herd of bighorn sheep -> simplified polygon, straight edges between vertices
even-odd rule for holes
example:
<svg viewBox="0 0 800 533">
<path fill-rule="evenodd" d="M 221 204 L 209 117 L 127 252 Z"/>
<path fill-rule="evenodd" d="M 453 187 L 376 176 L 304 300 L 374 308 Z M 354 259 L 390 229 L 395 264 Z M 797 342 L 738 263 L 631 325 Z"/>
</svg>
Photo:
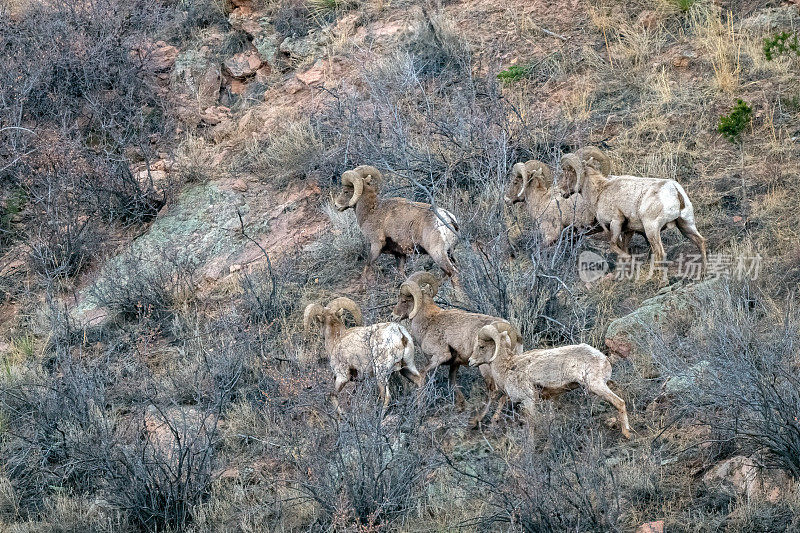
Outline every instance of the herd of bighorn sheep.
<svg viewBox="0 0 800 533">
<path fill-rule="evenodd" d="M 613 371 L 608 356 L 586 344 L 525 351 L 518 329 L 506 319 L 455 309 L 444 309 L 434 302 L 441 280 L 427 271 L 413 273 L 401 284 L 390 322 L 363 326 L 359 306 L 349 298 L 337 297 L 325 306 L 313 302 L 305 308 L 304 323 L 307 333 L 315 324 L 321 328 L 326 352 L 335 378 L 332 400 L 339 410 L 338 394 L 353 377 L 372 376 L 377 381 L 384 412 L 390 404 L 389 378 L 396 370 L 421 388 L 428 373 L 443 365 L 449 366 L 449 381 L 458 404 L 463 406 L 464 396 L 457 386 L 456 375 L 460 366 L 478 367 L 487 388 L 487 402 L 471 421 L 475 426 L 483 420 L 496 398 L 500 402 L 492 419 L 494 423 L 508 399 L 528 411 L 541 398 L 549 398 L 579 386 L 605 400 L 617 410 L 620 430 L 627 439 L 631 433 L 625 402 L 607 386 Z M 533 160 L 513 165 L 504 199 L 508 206 L 522 201 L 538 224 L 536 230 L 543 247 L 557 242 L 566 227 L 600 230 L 608 238 L 611 250 L 625 257 L 633 233 L 643 234 L 651 246 L 653 263 L 666 259 L 660 230 L 675 227 L 699 248 L 705 272 L 706 244 L 695 224 L 693 206 L 681 185 L 673 180 L 611 174 L 611 160 L 596 147 L 586 147 L 562 157 L 563 176 L 556 187 L 547 164 Z M 366 280 L 382 252 L 396 256 L 403 277 L 406 257 L 415 253 L 427 253 L 455 285 L 459 283 L 452 253 L 458 239 L 459 223 L 453 214 L 444 209 L 398 197 L 379 198 L 381 172 L 373 166 L 363 165 L 343 173 L 341 192 L 332 200 L 339 211 L 354 208 L 357 223 L 370 247 L 363 275 Z M 429 360 L 420 374 L 414 361 L 415 345 Z M 343 312 L 349 312 L 357 326 L 347 328 Z M 408 329 L 399 324 L 407 319 Z"/>
</svg>

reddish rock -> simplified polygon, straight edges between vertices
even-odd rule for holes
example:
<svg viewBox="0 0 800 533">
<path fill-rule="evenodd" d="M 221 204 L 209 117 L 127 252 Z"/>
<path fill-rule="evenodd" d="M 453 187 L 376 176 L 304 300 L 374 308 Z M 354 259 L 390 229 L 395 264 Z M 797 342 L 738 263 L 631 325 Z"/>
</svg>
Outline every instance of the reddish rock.
<svg viewBox="0 0 800 533">
<path fill-rule="evenodd" d="M 636 533 L 664 533 L 664 520 L 659 520 L 645 523 L 641 525 L 636 529 Z"/>
<path fill-rule="evenodd" d="M 231 80 L 230 89 L 231 93 L 239 95 L 243 94 L 245 92 L 247 85 L 242 81 L 235 78 Z"/>
<path fill-rule="evenodd" d="M 660 22 L 660 16 L 656 12 L 649 10 L 645 10 L 640 13 L 637 17 L 636 22 L 638 25 L 648 30 L 652 30 L 656 28 Z"/>
<path fill-rule="evenodd" d="M 218 65 L 212 63 L 200 77 L 198 84 L 198 100 L 201 106 L 213 104 L 218 101 L 222 78 L 220 69 Z"/>
<path fill-rule="evenodd" d="M 285 91 L 289 94 L 294 94 L 304 89 L 305 85 L 299 80 L 295 77 L 290 80 L 286 83 L 284 87 Z"/>
<path fill-rule="evenodd" d="M 230 109 L 224 106 L 213 106 L 204 110 L 201 116 L 201 120 L 208 125 L 216 125 L 229 118 Z"/>
<path fill-rule="evenodd" d="M 231 15 L 241 17 L 250 17 L 253 13 L 253 8 L 249 5 L 241 5 L 232 11 Z"/>
<path fill-rule="evenodd" d="M 255 81 L 258 83 L 267 84 L 269 80 L 269 77 L 272 71 L 271 67 L 265 63 L 262 67 L 257 70 L 255 74 Z"/>
<path fill-rule="evenodd" d="M 716 484 L 720 483 L 730 485 L 737 493 L 750 499 L 760 497 L 774 503 L 779 499 L 781 495 L 789 489 L 792 481 L 784 471 L 764 468 L 754 457 L 735 456 L 718 464 L 706 473 L 702 479 L 707 483 Z"/>
<path fill-rule="evenodd" d="M 137 172 L 133 177 L 140 183 L 148 183 L 152 180 L 153 183 L 161 183 L 166 179 L 167 175 L 166 171 L 160 170 L 154 170 L 152 167 L 149 172 L 147 169 Z"/>
<path fill-rule="evenodd" d="M 307 85 L 314 85 L 320 83 L 324 78 L 324 65 L 322 61 L 317 61 L 310 69 L 302 73 L 296 75 L 297 79 Z"/>
<path fill-rule="evenodd" d="M 255 75 L 256 71 L 261 67 L 262 61 L 257 51 L 248 51 L 236 54 L 224 62 L 224 66 L 226 70 L 232 77 L 243 79 Z"/>
<path fill-rule="evenodd" d="M 684 69 L 688 68 L 691 64 L 693 60 L 697 58 L 697 54 L 693 50 L 689 50 L 678 53 L 672 60 L 672 64 L 675 68 Z"/>
<path fill-rule="evenodd" d="M 242 178 L 235 180 L 231 186 L 231 189 L 238 192 L 244 192 L 248 190 L 248 186 L 246 182 L 242 179 L 240 179 Z"/>
<path fill-rule="evenodd" d="M 628 341 L 624 339 L 618 338 L 606 338 L 605 343 L 608 348 L 617 355 L 623 358 L 627 358 L 630 356 L 632 349 L 632 344 Z"/>
<path fill-rule="evenodd" d="M 154 46 L 155 46 L 151 52 L 149 59 L 155 71 L 160 72 L 171 70 L 180 51 L 175 47 L 170 45 L 163 41 L 157 41 Z"/>
<path fill-rule="evenodd" d="M 734 223 L 738 223 L 742 222 L 743 218 L 744 217 L 740 216 L 736 215 L 738 216 L 733 216 L 733 218 L 732 219 Z"/>
</svg>

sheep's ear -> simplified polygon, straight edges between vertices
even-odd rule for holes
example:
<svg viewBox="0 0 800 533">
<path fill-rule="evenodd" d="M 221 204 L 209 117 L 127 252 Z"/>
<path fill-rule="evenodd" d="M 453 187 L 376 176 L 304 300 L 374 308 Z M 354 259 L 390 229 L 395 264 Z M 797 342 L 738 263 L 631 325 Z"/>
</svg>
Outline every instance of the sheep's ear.
<svg viewBox="0 0 800 533">
<path fill-rule="evenodd" d="M 368 184 L 370 184 L 372 180 L 372 175 L 370 174 L 364 178 L 364 182 Z"/>
</svg>

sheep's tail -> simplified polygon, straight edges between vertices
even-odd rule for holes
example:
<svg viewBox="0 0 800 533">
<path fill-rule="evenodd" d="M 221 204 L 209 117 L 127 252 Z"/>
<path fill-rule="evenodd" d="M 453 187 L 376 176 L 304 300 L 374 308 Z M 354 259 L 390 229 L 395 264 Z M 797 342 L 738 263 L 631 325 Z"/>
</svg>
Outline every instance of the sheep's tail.
<svg viewBox="0 0 800 533">
<path fill-rule="evenodd" d="M 676 181 L 675 183 L 676 187 L 675 187 L 678 194 L 679 206 L 681 213 L 685 209 L 690 202 L 682 186 Z"/>
</svg>

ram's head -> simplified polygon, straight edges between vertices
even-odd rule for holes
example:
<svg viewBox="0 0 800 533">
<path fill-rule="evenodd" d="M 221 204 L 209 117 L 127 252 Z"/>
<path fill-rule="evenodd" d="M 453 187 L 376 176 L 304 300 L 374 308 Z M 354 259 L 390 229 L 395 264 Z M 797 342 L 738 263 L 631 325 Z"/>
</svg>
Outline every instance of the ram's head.
<svg viewBox="0 0 800 533">
<path fill-rule="evenodd" d="M 344 297 L 340 297 L 333 300 L 325 306 L 318 303 L 309 304 L 305 309 L 304 314 L 304 327 L 307 334 L 313 326 L 322 326 L 334 328 L 344 327 L 344 311 L 348 311 L 352 316 L 356 324 L 360 326 L 363 322 L 362 315 L 359 306 L 351 299 Z"/>
<path fill-rule="evenodd" d="M 363 165 L 342 173 L 341 179 L 342 183 L 342 187 L 339 193 L 334 199 L 335 206 L 340 211 L 355 207 L 362 195 L 366 187 L 374 187 L 382 177 L 381 173 L 375 167 L 367 165 Z"/>
<path fill-rule="evenodd" d="M 579 149 L 577 152 L 567 154 L 562 157 L 561 163 L 563 174 L 558 187 L 565 198 L 582 191 L 587 168 L 587 161 L 591 167 L 599 172 L 604 176 L 610 175 L 611 163 L 609 157 L 596 147 L 587 147 Z"/>
<path fill-rule="evenodd" d="M 391 316 L 396 320 L 401 320 L 406 318 L 413 319 L 417 314 L 421 308 L 425 297 L 432 298 L 438 293 L 440 282 L 435 276 L 428 272 L 423 271 L 412 274 L 400 287 L 398 302 L 394 308 Z"/>
<path fill-rule="evenodd" d="M 507 356 L 512 354 L 521 352 L 521 344 L 519 340 L 519 334 L 514 327 L 507 322 L 503 321 L 496 321 L 491 324 L 483 326 L 478 332 L 474 344 L 473 350 L 469 360 L 469 366 L 479 366 L 483 364 L 491 364 L 499 356 Z"/>
<path fill-rule="evenodd" d="M 540 161 L 530 160 L 524 163 L 516 163 L 512 168 L 510 176 L 510 182 L 504 196 L 505 203 L 508 205 L 525 200 L 526 194 L 529 188 L 532 187 L 543 190 L 547 190 L 552 183 L 552 174 L 548 166 Z"/>
</svg>

